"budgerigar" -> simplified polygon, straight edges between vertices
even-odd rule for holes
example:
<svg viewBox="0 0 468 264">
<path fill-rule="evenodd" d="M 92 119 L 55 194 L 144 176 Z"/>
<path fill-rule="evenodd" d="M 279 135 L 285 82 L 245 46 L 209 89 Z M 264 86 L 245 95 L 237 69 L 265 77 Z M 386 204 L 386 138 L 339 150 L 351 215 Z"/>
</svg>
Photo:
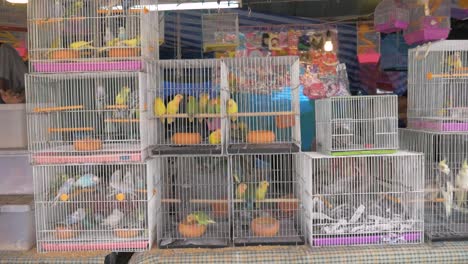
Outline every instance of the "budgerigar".
<svg viewBox="0 0 468 264">
<path fill-rule="evenodd" d="M 468 164 L 466 160 L 465 159 L 458 173 L 455 180 L 455 188 L 456 186 L 457 190 L 455 193 L 456 200 L 457 202 L 457 206 L 459 207 L 463 206 L 463 205 L 466 201 L 468 189 Z"/>
<path fill-rule="evenodd" d="M 90 188 L 96 186 L 99 182 L 100 181 L 99 177 L 96 176 L 88 173 L 89 174 L 85 174 L 82 176 L 77 180 L 76 181 L 74 185 L 78 187 L 85 188 Z"/>
<path fill-rule="evenodd" d="M 102 225 L 109 226 L 107 227 L 113 228 L 117 226 L 124 215 L 124 213 L 122 212 L 116 208 L 115 208 L 110 215 L 109 215 L 102 221 Z"/>
<path fill-rule="evenodd" d="M 122 42 L 122 40 L 126 40 L 127 38 L 126 30 L 125 27 L 120 27 L 119 30 L 118 37 Z"/>
<path fill-rule="evenodd" d="M 256 195 L 256 201 L 263 200 L 265 199 L 267 191 L 268 191 L 269 183 L 268 181 L 261 181 L 258 187 L 257 186 Z M 258 203 L 257 205 L 257 209 L 259 207 Z"/>
<path fill-rule="evenodd" d="M 134 39 L 130 39 L 121 41 L 121 43 L 122 43 L 126 46 L 132 47 L 136 47 L 140 45 L 140 39 L 138 38 L 132 38 Z"/>
<path fill-rule="evenodd" d="M 75 179 L 73 178 L 69 178 L 62 184 L 57 193 L 54 199 L 54 206 L 63 194 L 68 195 L 71 191 L 75 182 Z"/>
<path fill-rule="evenodd" d="M 183 97 L 181 94 L 177 94 L 167 105 L 167 114 L 171 115 L 173 114 L 177 114 L 179 111 L 179 107 L 181 100 L 182 102 Z M 172 118 L 167 118 L 167 124 L 170 124 L 174 122 L 174 119 Z"/>
<path fill-rule="evenodd" d="M 211 219 L 206 213 L 199 211 L 198 212 L 194 212 L 188 215 L 187 218 L 187 222 L 190 223 L 196 222 L 197 223 L 201 225 L 206 225 L 216 223 L 216 222 Z"/>
<path fill-rule="evenodd" d="M 451 182 L 449 180 L 446 184 L 446 189 L 442 188 L 441 189 L 442 196 L 444 200 L 443 202 L 445 207 L 446 217 L 449 218 L 451 214 L 453 202 L 453 194 L 454 188 Z"/>
<path fill-rule="evenodd" d="M 233 99 L 229 99 L 227 105 L 227 111 L 229 115 L 237 114 L 238 112 L 238 105 Z M 237 121 L 237 116 L 232 116 L 231 119 L 233 122 Z"/>
<path fill-rule="evenodd" d="M 212 114 L 218 114 L 221 112 L 220 107 L 220 99 L 218 98 L 212 98 L 209 102 L 207 106 L 207 113 Z M 208 129 L 211 131 L 215 130 L 219 128 L 220 128 L 220 123 L 220 118 L 216 118 L 208 120 Z"/>
<path fill-rule="evenodd" d="M 207 106 L 210 99 L 209 95 L 205 93 L 203 93 L 199 95 L 199 99 L 198 106 L 199 113 L 203 113 L 202 114 L 207 112 Z M 204 119 L 199 119 L 200 124 L 203 120 Z"/>
<path fill-rule="evenodd" d="M 166 114 L 166 106 L 164 103 L 163 99 L 159 97 L 156 97 L 154 100 L 153 110 L 156 117 L 160 117 Z M 164 125 L 165 119 L 163 118 L 161 118 L 161 123 L 163 123 Z"/>
<path fill-rule="evenodd" d="M 72 49 L 78 50 L 85 49 L 93 49 L 94 47 L 90 45 L 94 42 L 92 41 L 78 41 L 76 42 L 71 43 L 69 47 Z"/>
<path fill-rule="evenodd" d="M 189 121 L 192 122 L 194 121 L 194 119 L 193 115 L 197 114 L 199 111 L 199 106 L 197 101 L 195 97 L 193 96 L 189 96 L 187 104 L 187 113 L 189 116 Z"/>
<path fill-rule="evenodd" d="M 83 7 L 83 1 L 81 0 L 77 0 L 79 1 L 73 1 L 69 2 L 71 3 L 69 7 L 65 10 L 64 17 L 68 18 L 69 17 L 76 16 L 80 11 Z"/>
<path fill-rule="evenodd" d="M 128 99 L 131 91 L 129 87 L 125 86 L 124 86 L 116 96 L 115 101 L 116 105 L 123 105 L 127 104 Z"/>
<path fill-rule="evenodd" d="M 95 99 L 96 109 L 99 110 L 104 110 L 104 109 L 106 102 L 106 96 L 105 89 L 102 85 L 101 83 L 97 83 L 97 85 L 95 91 Z"/>
<path fill-rule="evenodd" d="M 63 222 L 64 225 L 70 226 L 79 223 L 84 220 L 85 216 L 86 218 L 86 213 L 85 209 L 81 208 L 78 209 L 70 215 L 69 214 Z"/>
<path fill-rule="evenodd" d="M 221 143 L 222 134 L 220 129 L 218 129 L 214 131 L 209 135 L 209 142 L 210 144 L 217 145 Z"/>
</svg>

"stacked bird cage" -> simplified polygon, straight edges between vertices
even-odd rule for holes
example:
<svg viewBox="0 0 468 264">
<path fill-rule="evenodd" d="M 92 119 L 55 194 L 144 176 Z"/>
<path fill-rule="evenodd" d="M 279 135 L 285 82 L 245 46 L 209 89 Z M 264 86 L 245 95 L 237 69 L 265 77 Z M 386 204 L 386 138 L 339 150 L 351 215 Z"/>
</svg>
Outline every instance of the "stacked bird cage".
<svg viewBox="0 0 468 264">
<path fill-rule="evenodd" d="M 225 61 L 227 68 L 229 92 L 229 97 L 226 105 L 227 117 L 227 137 L 229 153 L 252 153 L 270 150 L 274 153 L 281 152 L 297 152 L 300 147 L 299 80 L 299 61 L 297 57 L 268 57 L 266 58 L 238 58 Z"/>
<path fill-rule="evenodd" d="M 78 72 L 101 71 L 134 71 L 139 70 L 143 67 L 142 59 L 157 59 L 159 50 L 158 37 L 158 27 L 152 27 L 158 24 L 158 17 L 157 6 L 153 0 L 140 0 L 124 1 L 102 0 L 98 1 L 92 0 L 39 0 L 28 3 L 28 14 L 30 69 L 34 72 Z"/>
<path fill-rule="evenodd" d="M 152 128 L 151 136 L 156 144 L 153 149 L 153 154 L 165 154 L 204 153 L 221 154 L 224 138 L 224 124 L 222 118 L 225 111 L 227 90 L 226 73 L 221 73 L 221 60 L 167 60 L 148 63 L 149 80 L 148 99 L 148 107 L 151 112 Z"/>
<path fill-rule="evenodd" d="M 155 216 L 149 213 L 156 203 L 154 195 L 154 180 L 151 174 L 156 163 L 152 160 L 149 164 L 141 163 L 110 165 L 95 164 L 79 165 L 42 165 L 34 167 L 34 181 L 37 246 L 39 252 L 56 251 L 72 251 L 95 250 L 128 251 L 132 252 L 150 249 L 156 234 Z"/>
<path fill-rule="evenodd" d="M 408 128 L 427 130 L 438 132 L 468 132 L 468 91 L 465 89 L 468 84 L 468 41 L 454 41 L 442 41 L 411 49 L 409 53 L 409 61 L 410 65 L 408 73 L 409 77 L 408 84 Z"/>
<path fill-rule="evenodd" d="M 338 97 L 333 97 L 316 101 L 317 141 L 317 150 L 325 154 L 338 156 L 343 155 L 376 154 L 387 154 L 396 152 L 398 148 L 398 117 L 397 96 L 393 95 L 387 95 L 383 96 Z"/>
<path fill-rule="evenodd" d="M 305 232 L 312 247 L 372 244 L 403 244 L 422 243 L 424 237 L 423 186 L 424 182 L 423 169 L 424 159 L 422 154 L 401 151 L 395 154 L 385 155 L 370 155 L 339 157 L 329 156 L 317 153 L 305 153 L 303 160 L 303 170 L 301 183 L 304 189 L 303 196 L 303 201 L 305 209 Z"/>
<path fill-rule="evenodd" d="M 357 55 L 359 63 L 364 64 L 378 64 L 380 57 L 380 33 L 375 30 L 373 22 L 369 21 L 357 22 Z"/>
<path fill-rule="evenodd" d="M 451 239 L 458 239 L 468 237 L 468 153 L 468 134 L 464 133 L 454 133 L 422 131 L 407 129 L 400 130 L 401 145 L 407 149 L 413 151 L 425 153 L 425 228 L 427 236 L 430 240 Z"/>
<path fill-rule="evenodd" d="M 397 32 L 403 30 L 407 28 L 409 23 L 409 11 L 405 4 L 403 0 L 382 0 L 377 6 L 374 12 L 374 21 L 375 29 L 379 32 L 386 33 L 390 33 Z"/>
<path fill-rule="evenodd" d="M 232 206 L 233 238 L 234 245 L 271 244 L 304 244 L 304 238 L 302 231 L 302 210 L 300 206 L 300 198 L 301 188 L 299 184 L 299 154 L 291 153 L 289 154 L 242 154 L 230 155 L 230 174 Z"/>
<path fill-rule="evenodd" d="M 229 50 L 234 51 L 237 47 L 239 43 L 239 26 L 238 17 L 237 13 L 217 13 L 215 14 L 204 14 L 202 17 L 202 28 L 203 48 L 204 52 L 223 51 L 227 51 Z"/>
</svg>

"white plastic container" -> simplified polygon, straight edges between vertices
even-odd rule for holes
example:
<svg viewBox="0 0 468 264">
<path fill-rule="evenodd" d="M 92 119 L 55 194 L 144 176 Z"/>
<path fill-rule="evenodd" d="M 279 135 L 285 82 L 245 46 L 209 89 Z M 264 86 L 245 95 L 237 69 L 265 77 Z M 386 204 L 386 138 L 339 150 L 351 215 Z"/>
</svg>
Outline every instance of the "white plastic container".
<svg viewBox="0 0 468 264">
<path fill-rule="evenodd" d="M 33 194 L 33 186 L 32 167 L 29 162 L 28 152 L 24 148 L 23 150 L 11 149 L 0 150 L 0 195 L 9 194 Z"/>
<path fill-rule="evenodd" d="M 33 195 L 0 195 L 0 251 L 25 251 L 31 249 L 35 242 L 34 214 L 33 199 Z"/>
<path fill-rule="evenodd" d="M 25 104 L 0 104 L 0 123 L 2 128 L 0 130 L 0 149 L 9 148 L 27 148 L 27 134 L 26 117 Z"/>
</svg>

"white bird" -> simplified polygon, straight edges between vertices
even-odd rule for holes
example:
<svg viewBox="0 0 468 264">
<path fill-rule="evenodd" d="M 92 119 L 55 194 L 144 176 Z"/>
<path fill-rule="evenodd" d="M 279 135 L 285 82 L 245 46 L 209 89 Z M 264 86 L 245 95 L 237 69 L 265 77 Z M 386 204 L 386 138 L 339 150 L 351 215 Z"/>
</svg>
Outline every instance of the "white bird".
<svg viewBox="0 0 468 264">
<path fill-rule="evenodd" d="M 86 212 L 85 209 L 81 208 L 78 209 L 70 215 L 68 215 L 63 223 L 67 225 L 68 226 L 76 224 L 82 221 L 83 221 L 86 216 Z"/>
<path fill-rule="evenodd" d="M 440 172 L 447 175 L 450 174 L 450 170 L 451 171 L 447 164 L 445 159 L 441 161 L 440 161 L 438 165 L 438 168 Z"/>
<path fill-rule="evenodd" d="M 451 215 L 453 200 L 453 194 L 454 188 L 451 182 L 449 181 L 447 181 L 446 185 L 446 189 L 445 191 L 442 187 L 441 189 L 442 197 L 443 195 L 445 210 L 447 219 Z"/>
<path fill-rule="evenodd" d="M 73 178 L 69 178 L 62 184 L 57 193 L 57 194 L 54 199 L 54 205 L 56 204 L 59 199 L 60 199 L 61 195 L 66 194 L 68 195 L 71 191 L 75 182 L 75 179 Z"/>
<path fill-rule="evenodd" d="M 464 160 L 455 180 L 455 188 L 456 186 L 457 190 L 455 193 L 456 201 L 458 207 L 461 207 L 466 201 L 468 189 L 468 164 L 466 160 Z"/>
<path fill-rule="evenodd" d="M 112 213 L 103 220 L 102 225 L 109 226 L 107 227 L 113 228 L 117 226 L 124 215 L 121 211 L 116 208 L 115 208 Z"/>
</svg>

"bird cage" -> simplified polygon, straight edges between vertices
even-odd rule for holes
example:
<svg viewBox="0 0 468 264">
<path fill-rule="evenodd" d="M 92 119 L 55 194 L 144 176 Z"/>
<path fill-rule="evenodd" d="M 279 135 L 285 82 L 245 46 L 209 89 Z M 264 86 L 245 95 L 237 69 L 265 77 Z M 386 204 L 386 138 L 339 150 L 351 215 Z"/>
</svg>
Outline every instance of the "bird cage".
<svg viewBox="0 0 468 264">
<path fill-rule="evenodd" d="M 305 216 L 306 235 L 311 247 L 361 245 L 366 244 L 410 244 L 423 243 L 424 233 L 423 188 L 424 180 L 423 175 L 424 158 L 422 154 L 399 151 L 398 153 L 387 155 L 373 155 L 338 157 L 334 157 L 318 153 L 303 153 L 303 171 L 301 183 L 304 189 L 303 197 Z"/>
<path fill-rule="evenodd" d="M 408 51 L 410 47 L 404 40 L 402 33 L 398 32 L 397 33 L 387 34 L 381 34 L 381 49 L 380 68 L 385 71 L 407 71 L 408 67 Z"/>
<path fill-rule="evenodd" d="M 157 179 L 157 189 L 159 193 L 157 197 L 158 210 L 157 214 L 158 244 L 160 248 L 181 247 L 221 247 L 228 246 L 230 241 L 230 222 L 228 162 L 227 157 L 207 155 L 193 155 L 189 156 L 159 156 L 154 158 L 158 164 Z"/>
<path fill-rule="evenodd" d="M 382 0 L 377 6 L 374 12 L 374 23 L 376 31 L 384 33 L 390 33 L 397 32 L 403 30 L 407 28 L 409 24 L 409 11 L 404 1 L 402 0 Z"/>
<path fill-rule="evenodd" d="M 155 1 L 149 0 L 120 1 L 108 0 L 97 1 L 91 0 L 37 0 L 28 3 L 28 25 L 30 60 L 30 71 L 35 72 L 46 72 L 50 73 L 67 72 L 112 71 L 138 71 L 143 67 L 142 59 L 157 59 L 159 54 L 158 35 L 158 28 L 152 27 L 158 24 L 158 13 Z"/>
<path fill-rule="evenodd" d="M 464 133 L 454 133 L 438 132 L 420 131 L 408 129 L 400 129 L 400 140 L 402 149 L 406 149 L 424 153 L 425 157 L 425 231 L 427 236 L 432 240 L 448 240 L 453 239 L 468 238 L 468 200 L 467 196 L 468 182 L 468 134 Z"/>
<path fill-rule="evenodd" d="M 300 147 L 300 119 L 299 96 L 299 59 L 295 57 L 288 57 L 245 58 L 225 59 L 227 68 L 229 91 L 229 98 L 226 105 L 227 117 L 227 125 L 228 151 L 233 154 L 242 152 L 253 153 L 260 151 L 274 152 L 272 153 L 298 151 Z"/>
<path fill-rule="evenodd" d="M 238 13 L 217 13 L 215 14 L 202 14 L 202 28 L 203 48 L 204 52 L 223 51 L 229 50 L 234 51 L 239 44 L 239 30 Z"/>
<path fill-rule="evenodd" d="M 468 1 L 466 0 L 452 0 L 451 17 L 461 20 L 464 20 L 468 19 Z"/>
<path fill-rule="evenodd" d="M 63 163 L 91 163 L 134 162 L 143 161 L 146 155 L 145 151 L 149 145 L 146 126 L 152 121 L 139 122 L 146 118 L 146 110 L 143 104 L 144 100 L 143 85 L 146 81 L 139 81 L 146 75 L 135 73 L 125 73 L 83 73 L 71 75 L 49 74 L 31 74 L 26 76 L 26 85 L 28 132 L 28 141 L 33 163 L 38 164 Z"/>
<path fill-rule="evenodd" d="M 129 252 L 142 251 L 150 249 L 155 238 L 156 232 L 156 226 L 155 216 L 149 212 L 155 207 L 156 202 L 154 198 L 154 161 L 143 163 L 108 165 L 42 165 L 33 167 L 34 182 L 37 250 L 40 252 L 59 251 L 84 251 L 107 250 L 121 252 Z"/>
<path fill-rule="evenodd" d="M 159 45 L 161 45 L 164 43 L 165 39 L 165 16 L 164 12 L 159 12 L 158 15 L 158 21 L 159 31 L 158 29 L 159 38 L 158 36 Z"/>
<path fill-rule="evenodd" d="M 357 22 L 357 55 L 359 63 L 364 64 L 378 64 L 380 57 L 380 34 L 374 28 L 373 22 L 366 21 L 362 22 Z"/>
<path fill-rule="evenodd" d="M 451 4 L 449 0 L 439 0 L 435 1 L 431 0 L 408 0 L 408 5 L 410 13 L 410 23 L 408 27 L 404 32 L 405 41 L 410 45 L 423 43 L 438 40 L 445 39 L 449 36 L 451 22 L 450 21 Z"/>
<path fill-rule="evenodd" d="M 302 232 L 302 211 L 299 199 L 301 191 L 298 180 L 300 169 L 300 165 L 297 154 L 241 154 L 230 155 L 230 176 L 232 183 L 231 201 L 233 229 L 233 241 L 235 245 L 253 245 L 260 244 L 264 245 L 271 244 L 304 244 L 304 238 Z"/>
<path fill-rule="evenodd" d="M 416 129 L 453 132 L 460 131 L 468 131 L 468 92 L 466 88 L 468 84 L 468 41 L 451 40 L 449 41 L 442 41 L 409 50 L 408 93 L 408 127 Z"/>
<path fill-rule="evenodd" d="M 151 140 L 155 145 L 153 149 L 153 154 L 182 154 L 221 153 L 221 147 L 224 140 L 223 136 L 224 126 L 222 120 L 225 104 L 223 104 L 227 88 L 223 92 L 222 85 L 227 86 L 227 77 L 221 72 L 221 60 L 205 60 L 166 60 L 150 62 L 147 66 L 151 85 L 148 91 L 148 106 L 151 111 L 150 115 L 153 121 L 151 136 L 156 138 Z"/>
<path fill-rule="evenodd" d="M 398 118 L 397 95 L 380 95 L 378 96 L 365 96 L 353 97 L 349 96 L 337 97 L 333 97 L 316 101 L 316 118 L 317 150 L 322 153 L 335 156 L 346 155 L 373 154 L 387 154 L 396 152 L 398 148 Z"/>
</svg>

